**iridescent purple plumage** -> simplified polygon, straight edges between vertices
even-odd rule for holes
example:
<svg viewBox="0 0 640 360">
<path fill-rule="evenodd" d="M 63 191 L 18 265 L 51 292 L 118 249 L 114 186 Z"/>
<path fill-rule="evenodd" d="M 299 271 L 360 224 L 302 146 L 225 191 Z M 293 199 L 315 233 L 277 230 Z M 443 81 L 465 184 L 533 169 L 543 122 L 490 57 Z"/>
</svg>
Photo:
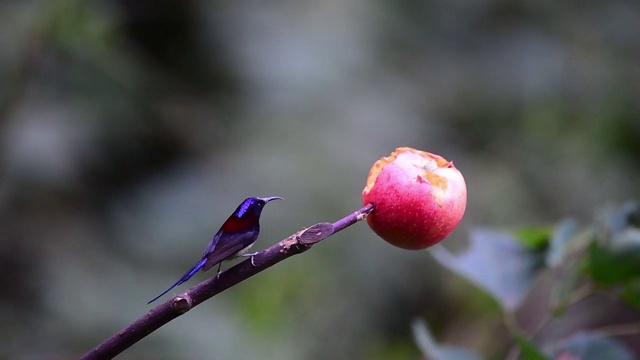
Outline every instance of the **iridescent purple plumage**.
<svg viewBox="0 0 640 360">
<path fill-rule="evenodd" d="M 198 263 L 183 275 L 179 280 L 166 290 L 147 303 L 148 304 L 156 300 L 176 287 L 190 279 L 195 273 L 201 270 L 205 271 L 227 259 L 241 255 L 249 249 L 254 244 L 258 237 L 260 229 L 259 221 L 261 213 L 265 205 L 272 200 L 283 199 L 280 197 L 275 196 L 264 198 L 252 197 L 245 199 L 225 222 L 207 246 L 201 259 Z"/>
</svg>

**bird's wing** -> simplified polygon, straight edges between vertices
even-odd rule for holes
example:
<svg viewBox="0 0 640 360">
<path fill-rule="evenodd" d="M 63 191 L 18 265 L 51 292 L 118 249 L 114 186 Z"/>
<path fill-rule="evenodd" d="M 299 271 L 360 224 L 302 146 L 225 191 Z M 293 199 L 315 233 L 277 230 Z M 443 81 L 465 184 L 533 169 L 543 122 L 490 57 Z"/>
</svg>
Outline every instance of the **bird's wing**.
<svg viewBox="0 0 640 360">
<path fill-rule="evenodd" d="M 251 244 L 257 237 L 259 230 L 259 218 L 248 214 L 242 217 L 236 216 L 237 209 L 223 224 L 220 229 L 212 239 L 205 250 L 203 257 L 214 252 L 219 242 L 234 242 L 237 237 L 243 237 L 246 233 L 249 237 L 256 236 L 250 240 Z"/>
<path fill-rule="evenodd" d="M 245 248 L 253 244 L 257 238 L 257 231 L 244 231 L 234 233 L 222 232 L 216 243 L 213 247 L 213 251 L 207 253 L 202 257 L 207 259 L 206 264 L 201 268 L 205 272 L 215 265 L 225 260 L 235 256 L 236 254 Z M 214 239 L 214 240 L 218 237 L 218 233 Z"/>
<path fill-rule="evenodd" d="M 221 230 L 216 233 L 216 234 L 211 240 L 207 246 L 203 254 L 203 260 L 208 254 L 213 253 L 221 237 L 224 233 L 225 232 Z"/>
</svg>

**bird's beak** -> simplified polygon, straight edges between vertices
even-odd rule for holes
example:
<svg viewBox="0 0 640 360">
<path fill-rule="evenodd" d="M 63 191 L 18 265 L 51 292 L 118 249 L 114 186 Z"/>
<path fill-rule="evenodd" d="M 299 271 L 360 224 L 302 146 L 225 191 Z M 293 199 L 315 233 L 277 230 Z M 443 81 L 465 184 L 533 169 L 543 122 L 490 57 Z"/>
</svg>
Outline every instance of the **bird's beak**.
<svg viewBox="0 0 640 360">
<path fill-rule="evenodd" d="M 272 196 L 274 197 L 270 197 L 262 198 L 262 200 L 266 203 L 267 203 L 273 200 L 284 200 L 284 198 L 277 196 Z"/>
</svg>

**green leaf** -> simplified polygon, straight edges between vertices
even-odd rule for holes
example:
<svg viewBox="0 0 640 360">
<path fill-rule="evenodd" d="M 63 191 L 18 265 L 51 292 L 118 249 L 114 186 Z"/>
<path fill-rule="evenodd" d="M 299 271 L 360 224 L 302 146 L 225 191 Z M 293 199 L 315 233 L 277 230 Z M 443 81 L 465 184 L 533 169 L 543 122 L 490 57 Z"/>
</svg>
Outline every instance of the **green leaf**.
<svg viewBox="0 0 640 360">
<path fill-rule="evenodd" d="M 557 225 L 550 240 L 548 250 L 546 256 L 546 262 L 549 267 L 556 267 L 563 264 L 566 257 L 572 241 L 576 239 L 576 235 L 578 228 L 578 226 L 576 222 L 572 220 L 564 220 Z"/>
<path fill-rule="evenodd" d="M 508 233 L 487 229 L 477 229 L 471 232 L 469 247 L 459 254 L 453 254 L 441 246 L 432 247 L 431 253 L 439 263 L 471 281 L 492 295 L 504 309 L 511 310 L 515 309 L 525 297 L 537 276 L 544 267 L 544 255 L 540 252 L 531 250 L 522 245 L 515 237 Z"/>
<path fill-rule="evenodd" d="M 526 360 L 548 360 L 549 358 L 536 348 L 534 344 L 533 344 L 528 340 L 520 336 L 519 336 L 514 339 L 519 346 L 521 350 L 521 359 Z"/>
<path fill-rule="evenodd" d="M 616 285 L 633 282 L 640 280 L 640 207 L 637 203 L 629 202 L 620 207 L 604 211 L 599 214 L 597 224 L 597 232 L 599 236 L 591 245 L 589 249 L 589 258 L 588 270 L 594 281 L 604 285 Z"/>
<path fill-rule="evenodd" d="M 622 298 L 625 302 L 638 308 L 640 308 L 640 280 L 635 280 L 625 284 L 622 290 Z"/>
<path fill-rule="evenodd" d="M 622 251 L 611 246 L 603 246 L 594 241 L 589 248 L 589 272 L 594 281 L 603 285 L 613 285 L 635 280 L 640 279 L 640 247 L 626 251 Z"/>
<path fill-rule="evenodd" d="M 580 332 L 558 343 L 547 348 L 546 352 L 555 359 L 564 358 L 586 360 L 631 360 L 634 358 L 631 352 L 623 345 L 619 342 L 611 338 L 594 333 L 586 332 Z"/>
<path fill-rule="evenodd" d="M 526 247 L 531 250 L 541 250 L 546 249 L 550 241 L 552 236 L 553 228 L 549 227 L 528 227 L 524 228 L 520 228 L 514 231 L 515 237 Z"/>
<path fill-rule="evenodd" d="M 412 324 L 414 339 L 424 357 L 431 360 L 480 360 L 481 358 L 468 350 L 461 347 L 442 345 L 438 344 L 432 336 L 425 322 L 421 319 L 416 319 Z"/>
</svg>

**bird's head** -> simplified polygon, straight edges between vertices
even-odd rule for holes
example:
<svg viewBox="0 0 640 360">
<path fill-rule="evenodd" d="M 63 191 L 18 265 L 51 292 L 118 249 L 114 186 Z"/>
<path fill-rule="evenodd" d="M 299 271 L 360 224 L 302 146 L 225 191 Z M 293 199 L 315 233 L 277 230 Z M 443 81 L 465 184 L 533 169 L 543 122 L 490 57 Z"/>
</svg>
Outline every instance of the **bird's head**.
<svg viewBox="0 0 640 360">
<path fill-rule="evenodd" d="M 251 197 L 244 200 L 240 205 L 236 211 L 235 215 L 241 218 L 245 215 L 250 214 L 254 216 L 259 217 L 265 205 L 269 202 L 273 200 L 285 200 L 281 197 L 274 196 L 270 197 L 261 198 L 257 197 Z"/>
</svg>

